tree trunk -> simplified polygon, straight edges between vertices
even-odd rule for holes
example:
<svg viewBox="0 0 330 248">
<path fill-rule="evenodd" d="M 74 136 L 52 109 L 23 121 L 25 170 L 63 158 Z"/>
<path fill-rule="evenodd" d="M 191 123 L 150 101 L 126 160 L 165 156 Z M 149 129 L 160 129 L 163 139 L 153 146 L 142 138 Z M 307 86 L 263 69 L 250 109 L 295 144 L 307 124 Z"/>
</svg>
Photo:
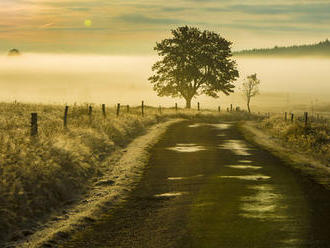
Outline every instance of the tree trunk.
<svg viewBox="0 0 330 248">
<path fill-rule="evenodd" d="M 248 112 L 250 113 L 251 112 L 250 109 L 250 99 L 248 99 L 247 104 Z"/>
<path fill-rule="evenodd" d="M 191 108 L 191 102 L 192 98 L 185 98 L 186 102 L 186 108 L 189 109 Z"/>
</svg>

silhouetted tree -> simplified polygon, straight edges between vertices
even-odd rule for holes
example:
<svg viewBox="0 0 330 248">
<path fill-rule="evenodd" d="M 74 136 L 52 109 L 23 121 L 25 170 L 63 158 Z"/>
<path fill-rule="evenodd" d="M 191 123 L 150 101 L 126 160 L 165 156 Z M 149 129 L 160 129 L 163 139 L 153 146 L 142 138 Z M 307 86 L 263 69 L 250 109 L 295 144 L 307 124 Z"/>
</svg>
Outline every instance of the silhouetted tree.
<svg viewBox="0 0 330 248">
<path fill-rule="evenodd" d="M 19 56 L 20 54 L 19 50 L 14 48 L 12 49 L 10 49 L 8 53 L 8 56 Z"/>
<path fill-rule="evenodd" d="M 148 80 L 153 84 L 153 88 L 159 96 L 183 97 L 186 101 L 186 108 L 190 108 L 192 97 L 203 94 L 216 98 L 218 97 L 218 93 L 222 92 L 227 95 L 232 92 L 234 87 L 233 83 L 239 75 L 236 69 L 236 62 L 230 58 L 232 55 L 230 47 L 232 43 L 223 38 L 217 33 L 205 30 L 200 32 L 199 28 L 184 26 L 171 31 L 173 36 L 158 43 L 154 49 L 162 59 L 155 63 L 151 69 L 156 73 Z"/>
<path fill-rule="evenodd" d="M 249 112 L 251 112 L 250 108 L 250 104 L 251 98 L 259 94 L 259 87 L 260 81 L 257 77 L 256 73 L 254 74 L 249 75 L 243 83 L 242 88 L 243 94 L 247 101 L 247 107 Z"/>
</svg>

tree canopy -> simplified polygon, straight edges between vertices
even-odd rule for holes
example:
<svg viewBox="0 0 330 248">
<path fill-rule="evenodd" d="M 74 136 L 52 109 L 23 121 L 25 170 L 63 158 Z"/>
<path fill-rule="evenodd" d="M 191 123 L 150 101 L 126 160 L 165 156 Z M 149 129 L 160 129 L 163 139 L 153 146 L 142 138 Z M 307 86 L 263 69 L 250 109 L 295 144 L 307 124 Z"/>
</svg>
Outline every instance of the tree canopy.
<svg viewBox="0 0 330 248">
<path fill-rule="evenodd" d="M 232 53 L 230 47 L 232 43 L 228 41 L 215 32 L 207 31 L 201 31 L 197 28 L 193 27 L 183 26 L 172 31 L 172 37 L 164 40 L 156 44 L 154 50 L 156 50 L 161 59 L 153 65 L 152 69 L 155 74 L 148 79 L 159 96 L 183 97 L 186 101 L 186 108 L 191 108 L 191 99 L 195 96 L 203 94 L 213 97 L 218 98 L 220 91 L 227 95 L 233 92 L 234 87 L 233 82 L 238 78 L 239 74 L 236 68 L 236 62 L 231 59 Z"/>
</svg>

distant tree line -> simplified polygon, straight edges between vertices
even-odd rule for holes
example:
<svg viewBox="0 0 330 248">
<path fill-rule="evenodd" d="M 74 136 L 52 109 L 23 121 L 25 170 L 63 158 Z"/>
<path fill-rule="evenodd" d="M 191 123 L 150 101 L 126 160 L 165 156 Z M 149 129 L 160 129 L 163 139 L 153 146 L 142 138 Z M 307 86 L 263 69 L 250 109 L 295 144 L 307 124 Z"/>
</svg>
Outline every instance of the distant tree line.
<svg viewBox="0 0 330 248">
<path fill-rule="evenodd" d="M 237 52 L 232 53 L 237 56 L 317 56 L 330 57 L 330 42 L 327 38 L 326 40 L 315 44 L 305 45 L 301 45 L 297 46 L 297 45 L 292 46 L 284 47 L 275 46 L 274 48 L 256 49 L 248 50 L 244 50 Z"/>
</svg>

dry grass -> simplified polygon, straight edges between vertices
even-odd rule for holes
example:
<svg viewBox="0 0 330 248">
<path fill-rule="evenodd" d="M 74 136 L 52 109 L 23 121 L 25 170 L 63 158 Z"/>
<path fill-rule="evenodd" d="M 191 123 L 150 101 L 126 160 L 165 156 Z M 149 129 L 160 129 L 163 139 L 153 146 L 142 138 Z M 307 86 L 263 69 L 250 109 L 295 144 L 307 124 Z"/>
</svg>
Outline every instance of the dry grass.
<svg viewBox="0 0 330 248">
<path fill-rule="evenodd" d="M 265 119 L 259 123 L 259 127 L 266 129 L 275 137 L 279 138 L 285 142 L 289 146 L 302 152 L 312 156 L 327 165 L 330 163 L 330 129 L 327 123 L 323 122 L 309 122 L 307 126 L 305 126 L 305 122 L 296 120 L 294 122 L 288 121 L 284 121 L 282 116 L 275 116 L 269 119 Z"/>
<path fill-rule="evenodd" d="M 125 107 L 118 118 L 115 114 L 115 109 L 107 109 L 107 119 L 103 118 L 100 106 L 94 106 L 92 122 L 90 122 L 86 105 L 69 106 L 68 129 L 63 129 L 63 122 L 64 106 L 56 105 L 0 103 L 1 114 L 0 119 L 0 173 L 1 177 L 0 184 L 0 240 L 4 240 L 19 228 L 31 227 L 35 223 L 48 216 L 70 202 L 87 189 L 93 180 L 103 175 L 109 157 L 114 151 L 126 146 L 132 139 L 144 133 L 149 126 L 171 118 L 197 119 L 201 121 L 217 122 L 219 118 L 225 120 L 246 119 L 251 117 L 245 113 L 220 113 L 208 111 L 181 110 L 177 112 L 173 109 L 163 109 L 161 115 L 156 108 L 146 107 L 145 116 L 141 116 L 140 108 L 131 108 L 130 113 L 126 113 Z M 38 112 L 39 133 L 36 139 L 30 137 L 30 112 Z"/>
<path fill-rule="evenodd" d="M 72 199 L 75 195 L 84 191 L 89 183 L 90 179 L 101 175 L 103 162 L 118 146 L 125 146 L 131 139 L 144 132 L 145 128 L 159 121 L 154 115 L 143 118 L 132 114 L 118 118 L 110 114 L 108 119 L 104 120 L 100 113 L 94 113 L 91 125 L 85 107 L 81 106 L 72 107 L 69 116 L 69 127 L 66 131 L 63 127 L 63 106 L 58 106 L 15 104 L 2 104 L 0 107 L 2 111 L 0 121 L 0 135 L 1 139 L 0 150 L 0 172 L 1 176 L 0 187 L 0 218 L 1 222 L 0 231 L 2 238 L 13 231 L 15 227 L 29 225 L 31 221 L 36 220 L 51 212 Z M 31 140 L 29 132 L 30 112 L 38 112 L 39 118 L 39 137 Z"/>
</svg>

